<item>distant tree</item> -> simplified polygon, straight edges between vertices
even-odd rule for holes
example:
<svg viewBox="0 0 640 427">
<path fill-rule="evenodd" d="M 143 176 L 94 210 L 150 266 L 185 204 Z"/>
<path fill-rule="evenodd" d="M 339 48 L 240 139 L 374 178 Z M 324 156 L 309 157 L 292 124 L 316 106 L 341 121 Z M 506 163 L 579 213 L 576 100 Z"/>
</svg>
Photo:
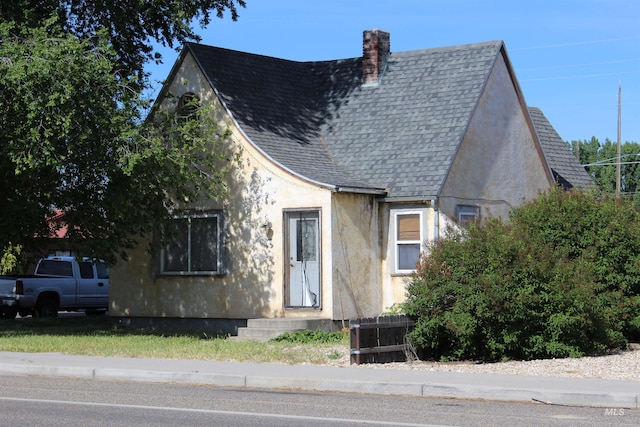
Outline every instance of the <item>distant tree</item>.
<svg viewBox="0 0 640 427">
<path fill-rule="evenodd" d="M 592 177 L 601 191 L 608 194 L 614 194 L 616 189 L 616 179 L 617 143 L 606 139 L 604 143 L 600 143 L 594 136 L 590 141 L 572 141 L 571 146 L 574 153 L 579 153 L 580 163 L 586 165 L 586 170 Z M 621 193 L 626 197 L 640 201 L 640 170 L 638 162 L 640 162 L 640 145 L 636 142 L 625 142 L 621 147 Z"/>
<path fill-rule="evenodd" d="M 139 80 L 128 71 L 119 69 L 120 54 L 112 44 L 111 33 L 104 28 L 85 38 L 66 30 L 54 16 L 35 27 L 9 22 L 0 23 L 0 196 L 3 208 L 0 212 L 0 251 L 6 254 L 16 247 L 33 248 L 36 236 L 47 236 L 50 232 L 46 219 L 56 209 L 63 209 L 68 227 L 68 240 L 79 244 L 83 255 L 101 257 L 113 263 L 123 250 L 134 245 L 139 236 L 148 235 L 168 216 L 176 201 L 193 200 L 204 192 L 210 197 L 218 197 L 224 194 L 223 178 L 229 159 L 220 147 L 229 133 L 215 125 L 210 106 L 201 104 L 197 120 L 186 120 L 179 111 L 157 107 L 152 119 L 144 120 L 151 103 L 141 97 Z"/>
</svg>

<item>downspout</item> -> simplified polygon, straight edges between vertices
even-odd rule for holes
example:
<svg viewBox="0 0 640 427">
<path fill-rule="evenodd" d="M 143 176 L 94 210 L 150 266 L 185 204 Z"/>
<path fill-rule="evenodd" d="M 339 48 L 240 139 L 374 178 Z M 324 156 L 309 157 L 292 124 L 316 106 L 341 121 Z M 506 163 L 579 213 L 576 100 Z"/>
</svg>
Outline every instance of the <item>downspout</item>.
<svg viewBox="0 0 640 427">
<path fill-rule="evenodd" d="M 438 200 L 437 198 L 433 198 L 432 200 L 431 198 L 431 205 L 434 211 L 434 227 L 433 232 L 434 238 L 434 242 L 438 240 L 439 238 L 439 217 Z"/>
</svg>

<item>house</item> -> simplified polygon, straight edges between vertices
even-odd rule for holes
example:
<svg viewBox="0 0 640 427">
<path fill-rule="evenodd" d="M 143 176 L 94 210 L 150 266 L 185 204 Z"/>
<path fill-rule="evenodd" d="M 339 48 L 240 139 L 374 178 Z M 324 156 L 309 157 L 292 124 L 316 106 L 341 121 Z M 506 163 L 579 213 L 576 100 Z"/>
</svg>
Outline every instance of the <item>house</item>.
<svg viewBox="0 0 640 427">
<path fill-rule="evenodd" d="M 392 53 L 389 33 L 379 30 L 364 31 L 362 57 L 329 61 L 298 62 L 197 44 L 186 45 L 167 79 L 160 101 L 170 94 L 216 101 L 221 121 L 228 123 L 233 133 L 231 149 L 241 157 L 229 179 L 230 196 L 222 201 L 207 201 L 175 217 L 174 226 L 180 231 L 180 246 L 169 246 L 153 257 L 141 248 L 130 252 L 130 261 L 118 264 L 111 272 L 110 314 L 124 322 L 195 321 L 214 330 L 233 333 L 250 318 L 319 318 L 335 321 L 377 314 L 405 299 L 405 281 L 412 273 L 424 244 L 440 237 L 448 223 L 464 224 L 479 217 L 506 216 L 510 208 L 545 191 L 559 178 L 569 186 L 589 185 L 587 175 L 538 109 L 528 109 L 502 41 Z"/>
<path fill-rule="evenodd" d="M 35 235 L 31 244 L 29 244 L 24 253 L 24 266 L 20 266 L 18 270 L 27 274 L 33 274 L 39 259 L 49 256 L 78 256 L 80 251 L 79 244 L 71 242 L 67 235 L 68 225 L 65 219 L 65 212 L 55 208 L 50 216 L 46 218 L 48 224 L 49 232 L 44 235 Z"/>
</svg>

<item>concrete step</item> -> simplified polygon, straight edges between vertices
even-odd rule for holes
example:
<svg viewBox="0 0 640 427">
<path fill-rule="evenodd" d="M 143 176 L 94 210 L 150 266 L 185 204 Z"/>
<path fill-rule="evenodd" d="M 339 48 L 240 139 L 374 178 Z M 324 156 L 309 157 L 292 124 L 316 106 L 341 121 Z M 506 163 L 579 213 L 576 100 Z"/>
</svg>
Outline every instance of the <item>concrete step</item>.
<svg viewBox="0 0 640 427">
<path fill-rule="evenodd" d="M 281 335 L 286 332 L 294 332 L 304 330 L 325 330 L 329 331 L 333 330 L 333 321 L 329 319 L 313 318 L 275 318 L 273 319 L 247 319 L 247 327 L 239 327 L 237 336 L 231 338 L 235 340 L 247 340 L 266 341 Z"/>
</svg>

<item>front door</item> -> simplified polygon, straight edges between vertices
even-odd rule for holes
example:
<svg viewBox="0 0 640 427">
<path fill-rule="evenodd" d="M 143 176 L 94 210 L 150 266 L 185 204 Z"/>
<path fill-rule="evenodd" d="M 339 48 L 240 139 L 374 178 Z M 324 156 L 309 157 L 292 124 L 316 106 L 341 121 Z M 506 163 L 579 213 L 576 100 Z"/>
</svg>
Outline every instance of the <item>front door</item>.
<svg viewBox="0 0 640 427">
<path fill-rule="evenodd" d="M 285 287 L 286 306 L 292 308 L 300 308 L 304 307 L 315 308 L 320 308 L 320 247 L 319 224 L 319 211 L 300 211 L 298 212 L 288 212 L 285 216 L 287 235 L 287 247 L 285 260 L 287 260 L 285 267 L 288 272 Z"/>
</svg>

